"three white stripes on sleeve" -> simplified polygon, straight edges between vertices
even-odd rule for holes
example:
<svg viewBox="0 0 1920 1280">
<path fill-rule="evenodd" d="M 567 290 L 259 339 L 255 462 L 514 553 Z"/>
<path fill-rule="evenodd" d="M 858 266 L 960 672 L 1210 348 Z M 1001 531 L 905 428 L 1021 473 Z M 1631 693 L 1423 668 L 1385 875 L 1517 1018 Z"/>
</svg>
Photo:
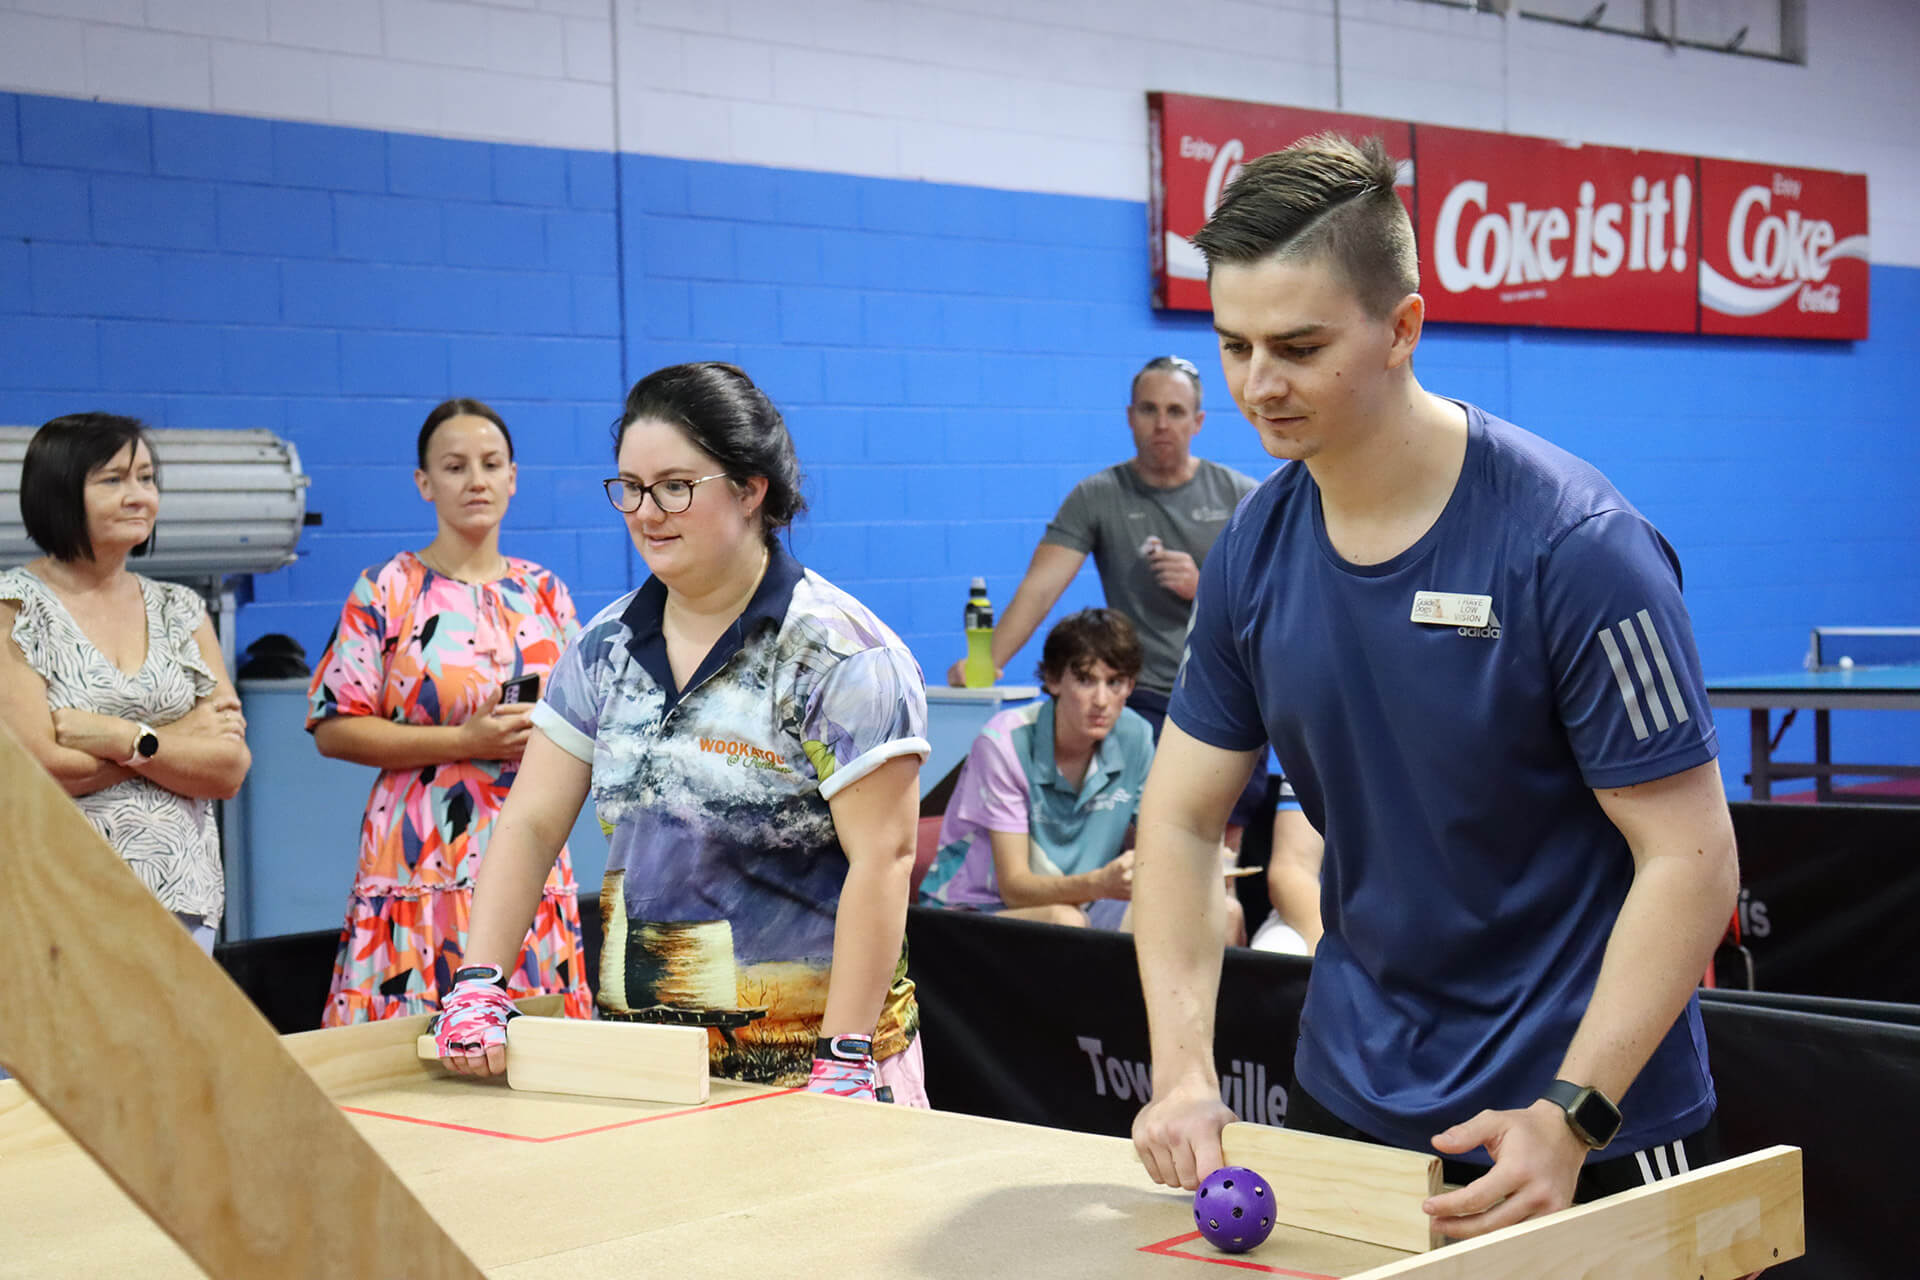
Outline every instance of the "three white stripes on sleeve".
<svg viewBox="0 0 1920 1280">
<path fill-rule="evenodd" d="M 1644 610 L 1596 633 L 1610 664 L 1636 738 L 1643 740 L 1678 723 L 1688 722 L 1689 713 L 1664 647 L 1648 610 Z M 1650 732 L 1647 720 L 1650 714 L 1654 727 Z M 1642 694 L 1645 702 L 1645 714 L 1642 709 Z"/>
</svg>

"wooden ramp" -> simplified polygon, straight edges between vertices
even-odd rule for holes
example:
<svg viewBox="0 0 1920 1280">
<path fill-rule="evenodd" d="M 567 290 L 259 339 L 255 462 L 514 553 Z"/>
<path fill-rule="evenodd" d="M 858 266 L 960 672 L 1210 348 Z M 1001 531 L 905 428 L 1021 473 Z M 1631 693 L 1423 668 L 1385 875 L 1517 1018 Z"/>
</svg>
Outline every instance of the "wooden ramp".
<svg viewBox="0 0 1920 1280">
<path fill-rule="evenodd" d="M 8 828 L 0 839 L 0 973 L 6 974 L 5 1018 L 0 1021 L 0 1061 L 151 1217 L 215 1280 L 263 1276 L 362 1279 L 384 1275 L 466 1280 L 481 1273 L 287 1051 L 271 1027 L 142 884 L 31 756 L 0 725 L 0 782 Z"/>
</svg>

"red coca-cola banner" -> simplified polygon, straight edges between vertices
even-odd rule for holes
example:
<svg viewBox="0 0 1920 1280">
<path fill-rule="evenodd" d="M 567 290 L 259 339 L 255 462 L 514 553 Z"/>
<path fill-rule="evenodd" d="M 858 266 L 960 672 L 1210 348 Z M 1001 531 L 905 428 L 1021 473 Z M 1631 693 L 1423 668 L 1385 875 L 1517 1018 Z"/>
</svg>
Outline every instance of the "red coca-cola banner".
<svg viewBox="0 0 1920 1280">
<path fill-rule="evenodd" d="M 1862 175 L 1705 159 L 1700 162 L 1703 237 L 1699 290 L 1702 333 L 1852 339 L 1867 336 L 1868 288 L 1867 179 Z"/>
<path fill-rule="evenodd" d="M 1226 184 L 1244 162 L 1318 132 L 1335 131 L 1360 136 L 1379 134 L 1394 157 L 1411 156 L 1413 129 L 1408 123 L 1379 118 L 1180 95 L 1149 93 L 1152 182 L 1151 211 L 1155 306 L 1174 309 L 1211 310 L 1204 260 L 1189 239 L 1209 216 Z M 1403 166 L 1399 191 L 1411 212 L 1413 197 L 1411 168 Z"/>
<path fill-rule="evenodd" d="M 1742 163 L 1170 94 L 1149 94 L 1154 305 L 1174 309 L 1209 310 L 1204 263 L 1190 241 L 1244 161 L 1319 131 L 1382 136 L 1391 154 L 1409 158 L 1398 189 L 1413 215 L 1420 242 L 1422 290 L 1431 320 L 1470 323 L 1835 339 L 1865 339 L 1868 325 L 1867 206 L 1865 176 Z"/>
</svg>

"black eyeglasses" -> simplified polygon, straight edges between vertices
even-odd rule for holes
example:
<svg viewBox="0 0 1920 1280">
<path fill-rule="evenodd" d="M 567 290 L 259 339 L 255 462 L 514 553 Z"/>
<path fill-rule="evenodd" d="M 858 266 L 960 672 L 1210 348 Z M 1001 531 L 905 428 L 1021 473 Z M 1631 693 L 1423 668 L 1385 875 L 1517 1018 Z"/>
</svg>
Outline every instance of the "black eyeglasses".
<svg viewBox="0 0 1920 1280">
<path fill-rule="evenodd" d="M 676 514 L 686 511 L 691 504 L 695 486 L 714 479 L 723 478 L 726 473 L 717 473 L 690 481 L 675 478 L 662 480 L 646 485 L 616 477 L 604 480 L 603 486 L 612 505 L 622 513 L 630 514 L 638 511 L 650 493 L 659 511 L 668 514 Z"/>
</svg>

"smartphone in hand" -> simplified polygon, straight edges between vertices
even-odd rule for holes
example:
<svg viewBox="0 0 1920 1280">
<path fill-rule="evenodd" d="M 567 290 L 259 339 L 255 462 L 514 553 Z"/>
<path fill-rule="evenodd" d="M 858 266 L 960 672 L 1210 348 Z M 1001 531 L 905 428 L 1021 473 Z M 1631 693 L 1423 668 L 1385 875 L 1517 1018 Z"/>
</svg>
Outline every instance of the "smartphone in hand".
<svg viewBox="0 0 1920 1280">
<path fill-rule="evenodd" d="M 539 695 L 540 677 L 538 673 L 528 673 L 507 682 L 503 685 L 500 700 L 501 705 L 537 701 Z"/>
</svg>

